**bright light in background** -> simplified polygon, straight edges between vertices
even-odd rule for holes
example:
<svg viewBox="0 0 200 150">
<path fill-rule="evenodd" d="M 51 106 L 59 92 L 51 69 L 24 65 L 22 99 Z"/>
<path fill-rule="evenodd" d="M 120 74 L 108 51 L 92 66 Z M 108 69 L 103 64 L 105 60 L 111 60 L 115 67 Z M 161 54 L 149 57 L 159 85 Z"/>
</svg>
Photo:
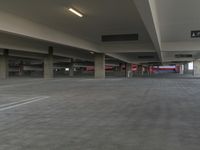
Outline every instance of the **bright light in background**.
<svg viewBox="0 0 200 150">
<path fill-rule="evenodd" d="M 192 70 L 193 70 L 193 62 L 189 62 L 191 63 L 188 63 L 189 68 L 187 69 Z"/>
<path fill-rule="evenodd" d="M 65 68 L 65 71 L 69 71 L 69 68 Z"/>
<path fill-rule="evenodd" d="M 76 15 L 82 18 L 83 16 L 83 14 L 82 14 L 76 10 L 72 8 L 67 9 Z"/>
</svg>

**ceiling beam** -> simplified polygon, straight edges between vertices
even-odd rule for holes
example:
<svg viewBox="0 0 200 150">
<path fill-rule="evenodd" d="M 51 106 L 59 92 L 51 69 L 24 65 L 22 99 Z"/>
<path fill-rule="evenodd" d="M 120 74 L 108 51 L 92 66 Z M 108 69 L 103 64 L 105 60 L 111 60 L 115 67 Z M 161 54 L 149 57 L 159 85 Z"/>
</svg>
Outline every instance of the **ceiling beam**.
<svg viewBox="0 0 200 150">
<path fill-rule="evenodd" d="M 98 44 L 96 44 L 93 42 L 88 41 L 72 35 L 58 31 L 48 27 L 31 21 L 15 15 L 5 12 L 0 11 L 0 31 L 8 33 L 10 33 L 26 37 L 30 37 L 30 38 L 42 40 L 67 46 L 69 46 L 79 48 L 85 50 L 90 50 L 94 51 L 99 52 L 99 49 Z"/>
<path fill-rule="evenodd" d="M 90 61 L 93 60 L 93 56 L 89 53 L 89 51 L 82 50 L 75 48 L 67 46 L 60 45 L 43 41 L 27 38 L 14 35 L 0 32 L 0 48 L 3 49 L 9 49 L 15 51 L 19 53 L 23 53 L 23 52 L 31 55 L 31 53 L 35 53 L 39 55 L 44 54 L 48 54 L 48 47 L 50 46 L 54 47 L 54 55 L 60 56 L 63 57 L 69 57 L 86 60 Z"/>
<path fill-rule="evenodd" d="M 199 51 L 200 53 L 200 45 L 199 41 L 178 41 L 174 42 L 163 42 L 162 45 L 162 52 L 166 52 L 181 51 L 179 52 L 184 51 Z"/>
<path fill-rule="evenodd" d="M 161 41 L 159 25 L 158 20 L 156 4 L 155 0 L 133 0 L 133 1 L 135 4 L 146 28 L 149 34 L 157 52 L 160 59 L 162 61 L 163 59 L 161 51 Z"/>
</svg>

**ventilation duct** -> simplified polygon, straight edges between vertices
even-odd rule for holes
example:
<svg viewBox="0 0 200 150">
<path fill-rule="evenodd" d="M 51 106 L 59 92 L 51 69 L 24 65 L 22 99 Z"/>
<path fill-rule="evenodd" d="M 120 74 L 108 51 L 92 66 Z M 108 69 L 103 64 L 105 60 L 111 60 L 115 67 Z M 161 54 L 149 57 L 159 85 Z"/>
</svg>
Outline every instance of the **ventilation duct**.
<svg viewBox="0 0 200 150">
<path fill-rule="evenodd" d="M 152 59 L 156 57 L 153 56 L 138 56 L 139 59 Z"/>
<path fill-rule="evenodd" d="M 137 41 L 139 39 L 139 35 L 137 34 L 120 34 L 116 35 L 103 35 L 102 38 L 102 42 L 109 42 L 124 41 Z"/>
<path fill-rule="evenodd" d="M 175 58 L 192 58 L 194 56 L 191 54 L 177 54 L 176 53 Z"/>
</svg>

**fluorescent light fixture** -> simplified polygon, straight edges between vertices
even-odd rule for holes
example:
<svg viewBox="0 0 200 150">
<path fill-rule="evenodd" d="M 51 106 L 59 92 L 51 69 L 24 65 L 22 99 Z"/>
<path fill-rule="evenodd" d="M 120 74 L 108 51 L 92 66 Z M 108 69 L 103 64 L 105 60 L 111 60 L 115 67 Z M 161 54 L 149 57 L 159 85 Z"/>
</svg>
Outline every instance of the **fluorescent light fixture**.
<svg viewBox="0 0 200 150">
<path fill-rule="evenodd" d="M 69 68 L 65 68 L 65 71 L 69 71 Z"/>
<path fill-rule="evenodd" d="M 70 11 L 76 15 L 82 18 L 83 16 L 84 15 L 72 8 L 69 8 L 69 12 Z"/>
</svg>

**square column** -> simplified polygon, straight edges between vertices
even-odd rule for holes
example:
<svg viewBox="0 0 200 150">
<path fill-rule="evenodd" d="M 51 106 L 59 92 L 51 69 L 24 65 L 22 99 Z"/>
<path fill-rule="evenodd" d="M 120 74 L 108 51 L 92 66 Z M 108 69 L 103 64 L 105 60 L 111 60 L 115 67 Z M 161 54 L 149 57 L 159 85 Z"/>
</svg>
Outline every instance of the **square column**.
<svg viewBox="0 0 200 150">
<path fill-rule="evenodd" d="M 148 75 L 151 76 L 152 74 L 152 66 L 148 66 Z"/>
<path fill-rule="evenodd" d="M 120 63 L 119 66 L 119 72 L 124 72 L 123 68 L 124 64 Z"/>
<path fill-rule="evenodd" d="M 200 60 L 195 60 L 193 64 L 194 64 L 194 72 L 193 73 L 194 77 L 200 77 Z"/>
<path fill-rule="evenodd" d="M 95 53 L 95 78 L 105 78 L 105 54 L 101 53 Z"/>
<path fill-rule="evenodd" d="M 184 73 L 184 65 L 181 64 L 180 66 L 180 70 L 179 74 L 183 75 Z"/>
<path fill-rule="evenodd" d="M 74 76 L 74 62 L 72 58 L 71 61 L 69 68 L 69 76 L 72 77 Z"/>
<path fill-rule="evenodd" d="M 126 76 L 127 78 L 131 78 L 133 74 L 132 73 L 132 64 L 128 63 L 126 63 Z"/>
<path fill-rule="evenodd" d="M 6 48 L 4 51 L 3 49 L 3 55 L 0 56 L 0 79 L 4 79 L 8 78 L 9 72 L 8 57 L 9 52 Z"/>
<path fill-rule="evenodd" d="M 139 76 L 142 76 L 143 74 L 143 66 L 142 65 L 138 65 L 137 70 Z"/>
<path fill-rule="evenodd" d="M 184 74 L 187 74 L 189 70 L 189 64 L 187 63 L 185 64 L 184 65 Z"/>
<path fill-rule="evenodd" d="M 23 60 L 21 60 L 19 66 L 19 76 L 23 76 L 24 72 L 24 65 Z"/>
<path fill-rule="evenodd" d="M 54 74 L 53 76 L 53 47 L 49 47 L 48 54 L 44 59 L 44 77 L 45 79 L 49 79 L 53 78 Z"/>
</svg>

